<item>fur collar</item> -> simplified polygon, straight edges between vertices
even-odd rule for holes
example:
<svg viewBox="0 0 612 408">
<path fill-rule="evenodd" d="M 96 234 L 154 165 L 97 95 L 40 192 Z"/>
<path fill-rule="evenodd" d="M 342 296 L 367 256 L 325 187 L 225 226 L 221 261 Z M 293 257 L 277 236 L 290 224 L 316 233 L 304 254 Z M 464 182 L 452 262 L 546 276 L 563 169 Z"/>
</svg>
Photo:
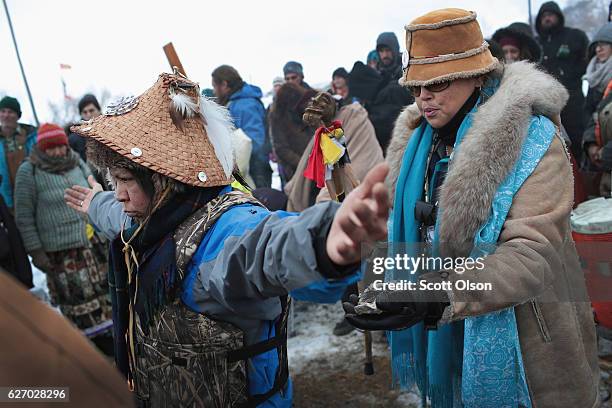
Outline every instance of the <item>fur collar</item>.
<svg viewBox="0 0 612 408">
<path fill-rule="evenodd" d="M 474 116 L 473 123 L 452 161 L 446 180 L 441 188 L 440 205 L 443 210 L 440 221 L 440 238 L 447 256 L 466 256 L 470 249 L 475 232 L 488 218 L 494 195 L 499 185 L 506 177 L 518 158 L 532 115 L 543 115 L 558 123 L 558 117 L 568 98 L 568 94 L 564 87 L 551 76 L 537 69 L 535 65 L 525 62 L 519 62 L 506 66 L 492 74 L 501 77 L 500 87 L 494 95 L 480 107 Z M 387 154 L 387 160 L 391 169 L 387 182 L 393 196 L 405 148 L 420 115 L 415 103 L 403 110 L 397 120 Z"/>
</svg>

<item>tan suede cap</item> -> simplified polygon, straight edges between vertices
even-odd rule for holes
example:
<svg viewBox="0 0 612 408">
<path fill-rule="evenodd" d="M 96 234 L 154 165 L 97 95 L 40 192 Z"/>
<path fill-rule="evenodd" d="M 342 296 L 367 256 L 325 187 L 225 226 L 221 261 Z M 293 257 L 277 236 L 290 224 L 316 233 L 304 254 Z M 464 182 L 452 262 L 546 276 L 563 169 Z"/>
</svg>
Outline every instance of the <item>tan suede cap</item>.
<svg viewBox="0 0 612 408">
<path fill-rule="evenodd" d="M 404 75 L 400 83 L 407 86 L 424 86 L 455 79 L 475 77 L 492 71 L 499 66 L 499 61 L 491 54 L 485 41 L 476 18 L 476 13 L 456 8 L 448 8 L 434 11 L 417 18 L 405 27 L 406 33 L 406 52 L 404 56 Z"/>
</svg>

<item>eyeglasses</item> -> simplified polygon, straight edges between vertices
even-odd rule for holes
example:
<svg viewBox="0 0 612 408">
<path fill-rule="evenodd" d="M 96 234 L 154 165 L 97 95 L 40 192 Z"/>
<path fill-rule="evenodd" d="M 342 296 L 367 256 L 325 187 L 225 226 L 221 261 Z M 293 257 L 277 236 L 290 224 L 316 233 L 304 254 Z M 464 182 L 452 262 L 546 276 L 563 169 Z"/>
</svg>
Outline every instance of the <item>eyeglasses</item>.
<svg viewBox="0 0 612 408">
<path fill-rule="evenodd" d="M 410 87 L 410 89 L 414 97 L 419 97 L 421 93 L 421 88 L 425 88 L 427 91 L 435 93 L 443 91 L 449 87 L 451 83 L 451 81 L 445 81 L 447 82 L 442 82 L 426 86 L 414 86 Z"/>
</svg>

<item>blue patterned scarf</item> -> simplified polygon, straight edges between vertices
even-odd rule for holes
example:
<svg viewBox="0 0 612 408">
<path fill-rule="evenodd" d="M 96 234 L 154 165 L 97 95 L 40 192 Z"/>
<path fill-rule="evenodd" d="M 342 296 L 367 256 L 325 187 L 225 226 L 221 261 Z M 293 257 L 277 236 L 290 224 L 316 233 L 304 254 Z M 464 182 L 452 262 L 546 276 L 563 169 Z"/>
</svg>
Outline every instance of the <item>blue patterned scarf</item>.
<svg viewBox="0 0 612 408">
<path fill-rule="evenodd" d="M 419 323 L 408 330 L 389 332 L 394 380 L 403 388 L 410 388 L 415 383 L 421 392 L 423 405 L 428 397 L 433 408 L 462 407 L 496 408 L 525 406 L 531 407 L 524 370 L 514 308 L 510 308 L 493 313 L 443 325 L 434 331 L 428 331 Z M 497 242 L 514 196 L 524 182 L 534 170 L 551 143 L 556 130 L 551 121 L 543 117 L 533 116 L 518 162 L 498 188 L 493 200 L 490 216 L 486 223 L 475 233 L 474 248 L 470 256 L 474 258 L 487 256 Z M 433 129 L 424 122 L 412 135 L 405 150 L 397 183 L 390 228 L 389 247 L 393 255 L 401 243 L 415 243 L 420 241 L 419 224 L 414 216 L 415 203 L 424 187 L 427 158 L 433 141 Z M 473 116 L 477 109 L 478 103 L 465 118 L 458 131 L 454 149 L 456 155 L 460 147 L 461 141 L 472 125 Z M 409 271 L 392 271 L 386 275 L 386 280 L 406 279 L 416 281 L 420 271 L 414 274 Z M 416 245 L 405 245 L 409 256 L 418 256 Z M 434 235 L 434 250 L 437 242 L 439 227 L 437 224 Z M 498 84 L 494 84 L 484 92 L 494 93 Z"/>
</svg>

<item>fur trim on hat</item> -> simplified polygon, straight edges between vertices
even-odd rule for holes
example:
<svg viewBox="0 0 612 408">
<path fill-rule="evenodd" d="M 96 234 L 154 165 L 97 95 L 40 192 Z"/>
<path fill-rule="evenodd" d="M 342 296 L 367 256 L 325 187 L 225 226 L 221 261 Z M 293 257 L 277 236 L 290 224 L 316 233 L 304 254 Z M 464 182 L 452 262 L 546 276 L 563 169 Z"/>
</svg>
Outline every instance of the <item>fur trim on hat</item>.
<svg viewBox="0 0 612 408">
<path fill-rule="evenodd" d="M 453 19 L 445 20 L 436 23 L 426 24 L 409 24 L 405 26 L 405 31 L 413 31 L 429 29 L 427 30 L 433 30 L 448 26 L 467 23 L 476 20 L 477 14 L 470 11 L 470 15 L 465 16 Z"/>
<path fill-rule="evenodd" d="M 487 67 L 481 69 L 468 71 L 457 72 L 448 74 L 425 81 L 420 81 L 416 80 L 410 81 L 405 81 L 405 76 L 401 77 L 398 81 L 400 85 L 408 87 L 415 86 L 427 86 L 443 82 L 452 81 L 459 79 L 465 79 L 478 77 L 492 72 L 501 74 L 503 71 L 503 65 L 497 60 Z"/>
<path fill-rule="evenodd" d="M 470 49 L 460 53 L 452 54 L 441 55 L 433 57 L 429 57 L 421 58 L 413 57 L 409 59 L 408 65 L 419 65 L 439 63 L 443 62 L 456 60 L 470 57 L 481 53 L 485 51 L 489 48 L 489 45 L 485 40 L 482 45 L 476 48 Z"/>
</svg>

